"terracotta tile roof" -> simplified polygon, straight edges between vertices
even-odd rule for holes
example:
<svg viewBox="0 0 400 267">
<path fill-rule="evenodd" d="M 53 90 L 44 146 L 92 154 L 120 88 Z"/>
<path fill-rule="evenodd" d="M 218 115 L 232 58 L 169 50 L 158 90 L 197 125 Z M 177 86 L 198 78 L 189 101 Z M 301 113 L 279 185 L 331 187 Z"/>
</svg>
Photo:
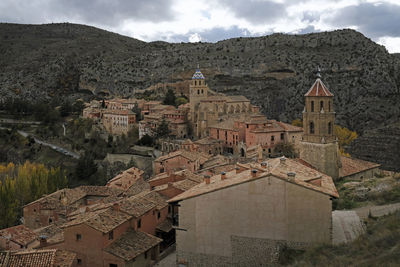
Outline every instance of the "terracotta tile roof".
<svg viewBox="0 0 400 267">
<path fill-rule="evenodd" d="M 227 102 L 250 102 L 245 96 L 239 95 L 233 95 L 226 97 L 228 98 Z"/>
<path fill-rule="evenodd" d="M 209 128 L 214 128 L 228 130 L 234 131 L 238 131 L 234 126 L 235 120 L 231 119 L 232 120 L 226 120 L 210 125 Z"/>
<path fill-rule="evenodd" d="M 76 254 L 72 252 L 64 250 L 57 249 L 55 256 L 54 262 L 54 266 L 57 267 L 67 267 L 72 266 L 76 257 Z"/>
<path fill-rule="evenodd" d="M 162 239 L 156 237 L 146 233 L 138 231 L 129 230 L 125 233 L 117 240 L 113 242 L 103 250 L 126 261 L 129 261 L 142 254 L 162 242 Z"/>
<path fill-rule="evenodd" d="M 107 233 L 114 229 L 118 226 L 132 218 L 132 216 L 121 211 L 118 211 L 112 208 L 107 208 L 109 209 L 90 212 L 86 212 L 82 214 L 77 215 L 72 221 L 65 223 L 61 228 L 65 228 L 83 223 L 95 229 L 104 233 Z"/>
<path fill-rule="evenodd" d="M 72 266 L 72 264 L 76 254 L 71 252 L 55 249 L 47 249 L 43 250 L 30 250 L 14 252 L 0 252 L 0 266 L 15 267 L 43 267 L 64 266 L 62 267 Z"/>
<path fill-rule="evenodd" d="M 51 244 L 63 242 L 64 240 L 64 233 L 62 229 L 61 230 L 61 225 L 51 224 L 51 225 L 41 228 L 36 229 L 34 230 L 36 234 L 40 237 L 46 237 L 46 242 Z"/>
<path fill-rule="evenodd" d="M 204 153 L 194 151 L 190 152 L 185 150 L 178 150 L 165 155 L 160 157 L 153 161 L 157 162 L 161 162 L 178 156 L 181 156 L 193 162 L 199 159 L 201 163 L 202 162 L 203 162 L 207 160 L 207 159 L 211 157 L 212 156 Z"/>
<path fill-rule="evenodd" d="M 199 184 L 201 182 L 196 182 L 189 179 L 186 179 L 181 181 L 175 182 L 172 184 L 174 187 L 183 191 L 185 191 Z"/>
<path fill-rule="evenodd" d="M 150 186 L 149 183 L 143 180 L 139 180 L 134 184 L 125 192 L 126 196 L 133 196 L 145 191 L 149 189 Z"/>
<path fill-rule="evenodd" d="M 169 200 L 168 202 L 174 202 L 198 196 L 239 184 L 252 181 L 252 180 L 257 179 L 264 178 L 268 176 L 273 177 L 302 186 L 315 191 L 335 197 L 339 197 L 335 186 L 331 177 L 317 171 L 311 168 L 309 168 L 294 160 L 286 159 L 284 164 L 280 163 L 280 158 L 268 160 L 268 168 L 263 168 L 259 163 L 249 164 L 236 164 L 245 170 L 237 174 L 236 171 L 231 171 L 226 173 L 227 179 L 221 181 L 220 174 L 211 177 L 211 183 L 207 185 L 203 182 L 196 186 Z M 308 182 L 316 179 L 321 179 L 321 186 Z M 257 177 L 253 178 L 251 174 L 251 169 L 258 169 Z M 290 181 L 288 179 L 288 175 L 287 174 L 291 172 L 296 174 L 294 179 Z"/>
<path fill-rule="evenodd" d="M 306 96 L 330 96 L 328 97 L 334 96 L 324 84 L 319 77 L 316 80 L 309 90 L 305 95 Z"/>
<path fill-rule="evenodd" d="M 348 176 L 374 168 L 378 168 L 382 165 L 375 163 L 366 161 L 358 159 L 342 156 L 341 159 L 342 168 L 340 170 L 340 177 L 344 177 Z"/>
<path fill-rule="evenodd" d="M 38 239 L 38 235 L 33 231 L 24 225 L 19 225 L 0 230 L 0 238 L 8 238 L 12 241 L 20 245 L 25 246 L 37 240 Z"/>
<path fill-rule="evenodd" d="M 275 122 L 279 124 L 279 125 L 285 129 L 285 131 L 292 132 L 302 132 L 304 128 L 296 126 L 286 123 L 278 121 Z"/>
<path fill-rule="evenodd" d="M 249 124 L 257 124 L 268 123 L 268 120 L 266 116 L 262 115 L 250 115 L 245 117 L 240 121 L 242 121 Z"/>
<path fill-rule="evenodd" d="M 215 139 L 212 138 L 208 136 L 208 137 L 203 138 L 198 140 L 194 142 L 195 144 L 206 145 L 212 145 L 217 144 L 222 142 L 222 141 Z"/>
<path fill-rule="evenodd" d="M 126 199 L 122 200 L 120 203 L 120 207 L 121 211 L 125 212 L 137 218 L 141 217 L 141 216 L 154 208 L 160 209 L 164 206 L 169 205 L 166 203 L 166 199 L 163 198 L 164 203 L 162 203 L 162 201 L 160 197 L 152 194 L 149 194 L 153 192 L 147 191 Z"/>
<path fill-rule="evenodd" d="M 133 186 L 141 180 L 143 179 L 143 177 L 144 171 L 140 169 L 133 167 L 132 167 L 115 176 L 115 177 L 109 180 L 106 185 L 108 187 L 115 188 L 123 190 L 128 189 L 132 186 Z"/>
<path fill-rule="evenodd" d="M 256 128 L 250 131 L 253 132 L 257 133 L 264 132 L 262 133 L 269 132 L 281 132 L 286 130 L 281 126 L 281 125 L 276 122 L 278 121 L 272 120 L 268 120 L 268 121 L 266 125 L 267 126 L 261 125 Z"/>
<path fill-rule="evenodd" d="M 156 229 L 163 232 L 167 233 L 171 231 L 173 229 L 172 224 L 172 220 L 168 218 L 167 219 L 163 221 L 163 222 L 158 225 L 157 225 Z"/>
</svg>

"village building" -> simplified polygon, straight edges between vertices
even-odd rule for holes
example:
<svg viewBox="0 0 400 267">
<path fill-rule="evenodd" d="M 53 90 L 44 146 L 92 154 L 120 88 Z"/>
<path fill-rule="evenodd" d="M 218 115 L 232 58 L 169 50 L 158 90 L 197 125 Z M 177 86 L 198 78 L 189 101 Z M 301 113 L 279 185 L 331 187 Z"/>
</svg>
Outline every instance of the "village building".
<svg viewBox="0 0 400 267">
<path fill-rule="evenodd" d="M 145 100 L 141 99 L 136 99 L 132 98 L 128 99 L 114 98 L 115 99 L 104 100 L 105 108 L 111 110 L 131 110 L 135 108 L 139 108 L 143 107 Z"/>
<path fill-rule="evenodd" d="M 343 156 L 341 156 L 341 167 L 339 170 L 339 178 L 341 179 L 356 180 L 360 180 L 373 178 L 377 174 L 381 174 L 381 170 L 379 169 L 381 165 L 376 163 L 366 161 L 354 158 Z"/>
<path fill-rule="evenodd" d="M 172 152 L 166 155 L 160 157 L 153 161 L 153 170 L 155 175 L 165 172 L 169 173 L 174 172 L 180 170 L 186 169 L 192 172 L 196 172 L 196 171 L 201 169 L 203 165 L 211 156 L 211 155 L 195 151 L 190 152 L 183 150 L 177 150 L 179 151 Z"/>
<path fill-rule="evenodd" d="M 36 247 L 39 243 L 39 236 L 33 231 L 24 225 L 19 225 L 0 230 L 0 250 L 13 250 L 11 251 L 26 249 L 30 249 Z"/>
<path fill-rule="evenodd" d="M 169 200 L 171 204 L 177 206 L 179 211 L 179 219 L 176 223 L 177 257 L 177 263 L 186 266 L 258 266 L 276 262 L 280 249 L 285 246 L 291 248 L 301 248 L 320 243 L 331 244 L 332 224 L 331 218 L 332 206 L 332 198 L 337 198 L 338 194 L 331 177 L 306 166 L 296 161 L 282 157 L 268 160 L 268 162 L 248 164 L 237 164 L 236 169 L 219 174 L 212 177 L 205 176 L 204 181 L 181 194 Z"/>
<path fill-rule="evenodd" d="M 144 173 L 144 171 L 140 169 L 135 167 L 132 167 L 122 172 L 107 182 L 106 187 L 110 187 L 115 188 L 126 191 L 127 190 L 133 186 L 137 185 L 136 184 L 144 181 L 143 177 Z"/>
<path fill-rule="evenodd" d="M 100 119 L 101 115 L 101 109 L 97 108 L 89 107 L 87 107 L 83 109 L 82 117 L 85 118 L 96 120 L 94 119 Z"/>
<path fill-rule="evenodd" d="M 93 204 L 107 197 L 120 195 L 122 191 L 116 188 L 100 186 L 82 186 L 72 189 L 65 188 L 43 197 L 24 206 L 23 211 L 24 225 L 31 229 L 35 229 L 47 226 L 53 223 L 65 221 L 69 213 L 73 212 L 81 207 Z"/>
<path fill-rule="evenodd" d="M 68 267 L 75 266 L 75 254 L 71 252 L 63 250 L 57 249 L 47 249 L 43 250 L 38 250 L 16 251 L 0 251 L 0 266 L 8 267 L 25 266 L 56 267 Z"/>
<path fill-rule="evenodd" d="M 213 155 L 222 155 L 224 146 L 223 141 L 211 138 L 212 137 L 204 137 L 204 138 L 193 141 L 189 139 L 174 139 L 170 138 L 166 139 L 160 139 L 161 147 L 161 151 L 165 153 L 173 152 L 179 150 L 185 150 L 190 152 L 192 151 L 196 151 Z"/>
<path fill-rule="evenodd" d="M 120 135 L 124 134 L 127 135 L 129 131 L 133 129 L 135 125 L 136 121 L 136 114 L 134 113 L 130 110 L 103 110 L 102 112 L 101 119 L 102 123 L 105 128 L 107 132 L 112 133 L 110 134 Z"/>
</svg>

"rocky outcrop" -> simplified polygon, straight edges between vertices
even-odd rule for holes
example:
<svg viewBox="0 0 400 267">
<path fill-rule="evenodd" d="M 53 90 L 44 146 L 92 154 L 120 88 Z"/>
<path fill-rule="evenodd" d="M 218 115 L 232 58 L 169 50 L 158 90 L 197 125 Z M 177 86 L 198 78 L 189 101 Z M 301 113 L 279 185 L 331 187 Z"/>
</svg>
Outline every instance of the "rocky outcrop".
<svg viewBox="0 0 400 267">
<path fill-rule="evenodd" d="M 400 56 L 389 54 L 383 46 L 378 45 L 354 30 L 343 30 L 302 35 L 275 34 L 268 36 L 253 38 L 238 38 L 221 41 L 217 43 L 187 43 L 173 44 L 162 42 L 154 42 L 148 43 L 91 27 L 71 24 L 25 25 L 7 24 L 0 24 L 0 97 L 17 96 L 34 99 L 50 99 L 54 96 L 88 94 L 131 96 L 135 91 L 147 88 L 158 83 L 178 83 L 191 77 L 194 69 L 198 62 L 212 89 L 229 94 L 243 94 L 260 107 L 268 117 L 288 121 L 301 117 L 304 100 L 303 96 L 314 80 L 317 66 L 321 67 L 324 82 L 335 95 L 335 101 L 338 123 L 355 130 L 359 133 L 399 121 L 400 107 L 398 103 L 400 96 Z M 391 149 L 388 153 L 398 152 Z"/>
</svg>

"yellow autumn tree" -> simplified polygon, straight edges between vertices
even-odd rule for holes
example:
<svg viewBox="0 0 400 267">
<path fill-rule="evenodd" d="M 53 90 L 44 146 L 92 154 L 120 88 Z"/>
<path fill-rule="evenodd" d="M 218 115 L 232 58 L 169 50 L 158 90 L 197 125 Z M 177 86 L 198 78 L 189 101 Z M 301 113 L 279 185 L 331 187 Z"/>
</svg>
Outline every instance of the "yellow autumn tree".
<svg viewBox="0 0 400 267">
<path fill-rule="evenodd" d="M 335 125 L 334 128 L 334 133 L 337 138 L 338 138 L 339 148 L 342 155 L 350 157 L 350 154 L 345 152 L 344 149 L 344 147 L 348 145 L 358 137 L 357 133 L 354 131 L 349 130 L 348 128 L 339 126 L 340 125 Z"/>
<path fill-rule="evenodd" d="M 297 118 L 298 119 L 293 120 L 291 124 L 294 126 L 303 127 L 303 121 L 301 119 Z"/>
<path fill-rule="evenodd" d="M 26 162 L 22 165 L 16 165 L 12 163 L 5 165 L 0 165 L 0 227 L 3 228 L 15 225 L 22 213 L 22 207 L 26 204 L 35 200 L 45 195 L 67 186 L 67 179 L 65 173 L 58 168 L 47 168 L 42 164 Z"/>
</svg>

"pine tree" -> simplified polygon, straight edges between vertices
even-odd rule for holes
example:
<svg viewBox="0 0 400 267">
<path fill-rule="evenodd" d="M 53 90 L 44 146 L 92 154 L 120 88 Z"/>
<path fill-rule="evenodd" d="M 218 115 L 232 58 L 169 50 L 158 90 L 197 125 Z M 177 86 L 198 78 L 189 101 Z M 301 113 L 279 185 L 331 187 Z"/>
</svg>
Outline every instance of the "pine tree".
<svg viewBox="0 0 400 267">
<path fill-rule="evenodd" d="M 167 123 L 165 119 L 163 118 L 159 126 L 157 127 L 156 132 L 156 137 L 159 138 L 167 136 L 170 134 L 170 131 Z"/>
<path fill-rule="evenodd" d="M 176 97 L 174 91 L 172 89 L 168 89 L 167 93 L 166 94 L 165 98 L 163 102 L 163 104 L 168 105 L 175 105 Z"/>
</svg>

